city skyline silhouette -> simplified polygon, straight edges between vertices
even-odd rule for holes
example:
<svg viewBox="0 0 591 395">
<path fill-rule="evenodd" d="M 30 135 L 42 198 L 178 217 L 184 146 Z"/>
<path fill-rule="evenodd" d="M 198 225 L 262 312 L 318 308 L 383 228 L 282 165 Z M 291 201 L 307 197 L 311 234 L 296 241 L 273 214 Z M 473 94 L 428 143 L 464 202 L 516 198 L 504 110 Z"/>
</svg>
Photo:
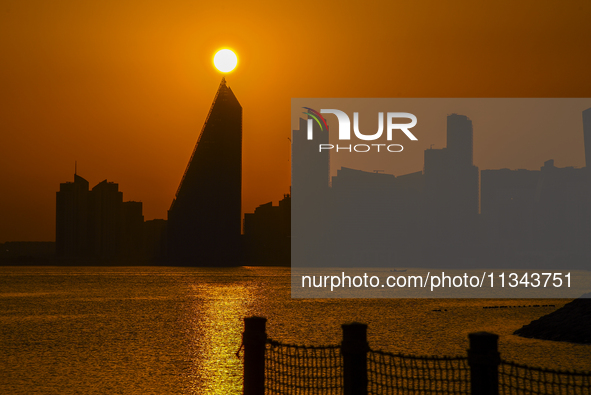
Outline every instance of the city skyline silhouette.
<svg viewBox="0 0 591 395">
<path fill-rule="evenodd" d="M 56 194 L 56 261 L 47 261 L 62 264 L 168 264 L 186 266 L 236 266 L 244 264 L 289 264 L 290 205 L 287 193 L 278 207 L 273 207 L 272 202 L 259 206 L 254 213 L 245 215 L 243 238 L 241 209 L 242 187 L 242 107 L 223 76 L 169 210 L 167 219 L 144 220 L 142 202 L 123 201 L 123 194 L 118 188 L 118 184 L 104 180 L 91 189 L 87 180 L 77 174 L 77 163 L 75 167 L 74 182 L 60 183 L 60 189 Z M 9 252 L 9 247 L 0 257 L 8 258 L 8 262 L 26 262 L 27 257 L 38 263 L 42 257 L 32 254 L 39 243 L 25 243 L 15 250 L 20 251 L 28 245 L 31 253 L 19 256 Z"/>
<path fill-rule="evenodd" d="M 247 4 L 209 4 L 202 6 L 182 0 L 174 7 L 132 1 L 125 4 L 81 4 L 67 0 L 52 9 L 9 1 L 0 16 L 5 69 L 1 76 L 0 113 L 2 118 L 0 219 L 0 242 L 55 240 L 53 195 L 57 184 L 71 178 L 73 163 L 78 160 L 79 173 L 94 185 L 107 177 L 120 184 L 129 200 L 143 201 L 146 220 L 164 218 L 180 181 L 175 175 L 183 172 L 221 76 L 213 67 L 211 59 L 216 50 L 227 45 L 236 50 L 242 61 L 229 80 L 244 107 L 253 110 L 244 116 L 243 212 L 252 212 L 261 202 L 280 201 L 290 185 L 289 140 L 289 100 L 293 97 L 588 97 L 591 77 L 587 71 L 590 55 L 585 51 L 590 41 L 583 28 L 591 5 L 580 1 L 564 7 L 558 15 L 553 4 L 510 4 L 511 13 L 495 3 L 467 7 L 463 4 L 407 4 L 402 11 L 389 2 L 381 4 L 381 12 L 355 5 L 343 13 L 358 22 L 363 35 L 345 29 L 337 17 L 324 18 L 340 6 L 334 3 L 303 3 L 317 10 L 302 26 L 300 16 L 281 5 L 257 15 Z M 518 163 L 481 157 L 478 168 L 538 168 L 539 159 Z M 556 150 L 556 165 L 582 167 L 582 157 Z M 326 38 L 314 61 L 300 43 L 313 41 Z M 535 150 L 550 151 L 552 144 L 544 135 Z M 516 140 L 516 151 L 526 152 L 528 135 Z M 392 14 L 403 13 L 394 30 L 387 29 Z M 500 146 L 493 144 L 489 151 L 496 152 Z M 225 28 L 218 26 L 222 14 Z M 133 18 L 140 9 L 142 18 Z M 420 168 L 420 157 L 413 166 Z M 356 45 L 362 36 L 364 45 Z"/>
<path fill-rule="evenodd" d="M 474 128 L 469 114 L 447 114 L 446 147 L 424 149 L 424 170 L 395 176 L 374 168 L 400 153 L 354 153 L 344 149 L 319 149 L 320 145 L 347 146 L 368 141 L 337 141 L 334 128 L 331 137 L 314 123 L 313 140 L 308 140 L 306 121 L 299 117 L 299 128 L 293 130 L 293 187 L 292 267 L 311 268 L 334 267 L 365 268 L 369 267 L 490 268 L 549 268 L 566 267 L 586 270 L 591 252 L 591 175 L 588 167 L 556 166 L 553 159 L 545 159 L 538 169 L 478 169 L 473 163 L 474 139 L 483 130 L 494 130 L 498 125 L 508 125 L 517 118 L 507 117 L 499 110 L 502 99 L 456 99 L 457 106 L 461 107 L 471 100 L 480 111 L 477 124 Z M 418 118 L 429 124 L 436 118 L 437 99 L 413 99 L 409 99 L 405 107 L 399 99 L 360 100 L 355 109 L 390 108 L 428 108 Z M 570 120 L 568 128 L 579 124 L 580 148 L 591 158 L 588 142 L 591 138 L 591 108 L 578 113 L 578 120 Z M 519 113 L 522 108 L 529 108 L 531 113 L 520 114 L 526 123 L 517 127 L 525 127 L 546 105 L 514 100 L 508 103 Z M 297 99 L 292 105 L 295 110 L 303 103 L 317 101 L 316 105 L 328 108 L 352 108 L 347 100 L 337 99 L 304 99 Z M 562 123 L 573 114 L 569 110 L 552 115 Z M 357 168 L 343 166 L 344 158 L 357 157 Z M 487 119 L 487 112 L 495 115 L 495 122 L 481 123 Z M 535 121 L 529 127 L 542 132 Z"/>
<path fill-rule="evenodd" d="M 297 218 L 298 225 L 315 230 L 307 235 L 313 239 L 317 233 L 330 233 L 334 239 L 356 237 L 346 230 L 359 229 L 362 242 L 348 244 L 348 248 L 362 247 L 340 254 L 354 264 L 363 258 L 367 247 L 374 250 L 372 261 L 379 266 L 413 262 L 420 264 L 439 260 L 439 267 L 480 258 L 487 251 L 488 257 L 479 266 L 498 258 L 511 263 L 515 257 L 491 254 L 492 250 L 514 254 L 525 248 L 538 253 L 541 245 L 556 247 L 554 253 L 587 254 L 589 227 L 589 189 L 585 169 L 555 167 L 553 159 L 545 162 L 541 170 L 479 169 L 473 165 L 474 138 L 472 120 L 466 115 L 452 114 L 447 116 L 446 148 L 430 147 L 424 151 L 424 170 L 395 177 L 381 171 L 368 172 L 341 166 L 332 177 L 329 151 L 318 154 L 304 147 L 301 132 L 293 137 L 293 177 L 296 194 L 296 213 L 300 213 L 307 201 L 329 193 L 332 197 L 324 203 L 339 208 L 326 218 L 330 225 L 310 226 L 305 222 L 312 217 L 326 216 L 327 208 Z M 90 190 L 88 181 L 75 173 L 73 182 L 62 183 L 56 197 L 56 256 L 64 258 L 90 258 L 97 262 L 124 262 L 124 258 L 139 261 L 186 265 L 237 265 L 247 262 L 254 265 L 262 256 L 259 250 L 267 249 L 263 264 L 273 264 L 273 256 L 284 256 L 289 247 L 289 230 L 282 230 L 289 221 L 291 200 L 273 208 L 272 203 L 262 204 L 244 222 L 245 236 L 241 237 L 241 176 L 242 108 L 223 78 L 170 208 L 168 222 L 161 219 L 146 221 L 149 234 L 145 234 L 142 202 L 124 202 L 117 184 L 104 180 Z M 580 186 L 568 192 L 586 214 L 575 220 L 575 212 L 557 211 L 565 198 L 561 195 L 541 195 L 536 191 L 573 182 Z M 591 137 L 590 108 L 582 112 L 582 145 L 588 157 Z M 352 226 L 347 212 L 359 211 L 360 206 L 370 215 Z M 399 258 L 394 262 L 381 253 L 374 252 L 394 246 Z M 334 199 L 357 189 L 357 198 L 348 202 Z M 369 185 L 383 192 L 363 197 L 363 186 Z M 298 192 L 305 183 L 310 190 L 309 197 L 302 200 Z M 503 194 L 520 207 L 507 208 L 499 194 Z M 315 135 L 328 144 L 329 132 L 315 130 Z M 425 239 L 436 253 L 429 257 L 423 253 Z M 145 249 L 148 239 L 157 241 L 149 254 Z M 389 201 L 398 201 L 396 212 L 389 213 Z M 531 213 L 546 211 L 544 220 Z M 290 261 L 284 257 L 277 261 L 287 265 Z M 508 210 L 517 210 L 521 215 L 509 214 Z M 387 222 L 390 215 L 395 215 L 396 221 Z M 306 121 L 300 117 L 300 131 Z M 324 250 L 317 257 L 327 258 Z M 556 229 L 553 237 L 548 227 Z M 547 179 L 541 185 L 540 177 Z"/>
<path fill-rule="evenodd" d="M 102 2 L 6 0 L 0 3 L 0 284 L 0 346 L 4 352 L 0 392 L 18 395 L 61 393 L 240 394 L 248 390 L 249 370 L 267 378 L 266 392 L 305 392 L 308 372 L 317 392 L 339 392 L 339 382 L 356 377 L 367 355 L 369 392 L 441 388 L 443 374 L 461 393 L 479 392 L 471 383 L 499 361 L 500 393 L 547 385 L 586 391 L 591 377 L 591 348 L 555 331 L 559 325 L 588 335 L 589 299 L 565 305 L 587 291 L 591 270 L 576 269 L 589 261 L 586 189 L 580 181 L 588 170 L 591 128 L 585 136 L 591 105 L 590 2 L 437 0 L 356 2 L 323 1 L 283 2 L 196 2 L 191 0 Z M 306 122 L 303 106 L 316 110 L 332 108 L 359 113 L 362 133 L 376 133 L 376 112 L 402 111 L 416 115 L 415 142 L 396 130 L 393 143 L 405 145 L 403 152 L 365 160 L 343 151 L 292 161 L 304 148 L 291 134 Z M 357 269 L 381 280 L 379 294 L 351 298 L 335 289 L 332 300 L 294 295 L 294 276 L 313 267 L 291 267 L 292 221 L 305 225 L 314 252 L 328 240 L 313 237 L 324 229 L 331 247 L 348 234 L 361 239 L 337 251 L 345 261 L 383 262 L 384 243 L 396 248 L 387 268 L 345 268 L 338 273 L 355 278 Z M 488 295 L 452 284 L 433 289 L 389 288 L 387 277 L 408 279 L 421 269 L 403 267 L 444 257 L 440 264 L 488 254 L 507 267 L 503 274 L 555 272 L 574 286 L 555 289 L 520 285 L 517 294 L 496 285 Z M 499 352 L 471 353 L 469 334 L 484 331 L 498 335 Z M 343 335 L 342 324 L 366 323 L 368 347 Z M 245 317 L 267 317 L 267 332 L 246 336 Z M 231 49 L 239 59 L 232 73 L 213 59 L 221 49 Z M 335 114 L 325 115 L 331 131 L 321 141 L 334 145 L 337 132 Z M 490 269 L 453 269 L 461 275 L 489 279 Z M 448 140 L 448 115 L 457 114 L 457 134 Z M 564 372 L 586 371 L 584 387 L 561 378 L 580 378 Z M 383 99 L 380 108 L 356 109 L 357 103 Z M 486 100 L 505 102 L 504 110 L 487 112 Z M 322 107 L 323 98 L 342 100 L 343 106 Z M 537 321 L 536 327 L 522 337 L 515 331 Z M 510 100 L 522 101 L 536 112 L 521 111 Z M 417 372 L 437 379 L 410 383 Z M 410 373 L 392 380 L 385 370 Z M 214 120 L 215 107 L 226 107 L 221 118 Z M 326 214 L 317 208 L 329 201 L 333 206 Z M 301 184 L 312 184 L 302 201 Z M 452 107 L 452 102 L 466 97 L 465 106 Z M 366 187 L 378 191 L 368 203 Z M 472 142 L 465 138 L 472 120 Z M 352 375 L 350 354 L 357 355 Z M 465 248 L 468 240 L 479 249 Z"/>
</svg>

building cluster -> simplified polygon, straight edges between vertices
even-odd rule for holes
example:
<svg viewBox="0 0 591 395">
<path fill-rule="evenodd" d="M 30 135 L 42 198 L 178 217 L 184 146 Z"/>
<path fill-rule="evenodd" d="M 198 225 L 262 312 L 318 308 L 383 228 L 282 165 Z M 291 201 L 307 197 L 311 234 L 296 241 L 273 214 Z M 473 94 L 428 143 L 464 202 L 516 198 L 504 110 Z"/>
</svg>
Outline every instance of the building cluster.
<svg viewBox="0 0 591 395">
<path fill-rule="evenodd" d="M 56 249 L 58 257 L 92 259 L 104 262 L 117 261 L 126 264 L 133 262 L 150 262 L 189 266 L 289 265 L 290 197 L 286 194 L 277 207 L 269 203 L 257 208 L 254 213 L 246 214 L 243 225 L 241 208 L 242 178 L 242 107 L 223 78 L 168 213 L 168 220 L 143 221 L 142 202 L 124 202 L 117 184 L 103 181 L 89 191 L 88 181 L 75 174 L 74 182 L 62 183 L 57 194 L 56 227 Z M 244 234 L 240 233 L 244 224 Z"/>
<path fill-rule="evenodd" d="M 305 264 L 351 266 L 387 266 L 458 267 L 506 264 L 554 265 L 557 259 L 583 265 L 584 257 L 591 257 L 591 181 L 589 168 L 557 168 L 551 159 L 538 170 L 479 170 L 473 163 L 473 124 L 466 115 L 451 114 L 447 119 L 447 144 L 445 148 L 424 150 L 424 170 L 402 176 L 342 168 L 330 180 L 329 151 L 318 152 L 318 144 L 328 143 L 328 133 L 315 129 L 312 145 L 306 138 L 306 120 L 301 119 L 300 129 L 293 132 L 293 148 L 292 191 L 294 196 L 293 241 L 294 259 Z M 583 113 L 586 158 L 591 158 L 591 108 Z"/>
<path fill-rule="evenodd" d="M 244 214 L 243 237 L 244 259 L 252 265 L 290 265 L 291 207 L 291 196 L 287 193 L 279 202 L 278 206 L 273 206 L 271 202 L 261 205 L 255 209 L 254 213 L 248 213 Z"/>
<path fill-rule="evenodd" d="M 577 259 L 582 260 L 591 253 L 591 175 L 588 168 L 554 167 L 554 160 L 547 160 L 539 170 L 483 170 L 481 174 L 482 184 L 481 212 L 483 228 L 483 235 L 491 247 L 504 252 L 514 251 L 523 253 L 550 252 L 557 254 L 574 254 Z"/>
<path fill-rule="evenodd" d="M 97 261 L 104 262 L 113 262 L 124 261 L 128 263 L 138 263 L 162 258 L 164 253 L 165 221 L 161 220 L 144 221 L 141 202 L 123 201 L 123 194 L 119 189 L 118 184 L 104 180 L 89 190 L 89 182 L 75 173 L 74 182 L 60 183 L 60 189 L 56 194 L 56 257 L 65 260 L 85 260 L 90 263 Z"/>
<path fill-rule="evenodd" d="M 480 170 L 473 164 L 473 124 L 467 116 L 455 114 L 447 116 L 447 143 L 445 148 L 424 150 L 424 170 L 402 176 L 342 168 L 331 179 L 329 150 L 318 152 L 318 144 L 328 144 L 328 132 L 314 125 L 314 141 L 307 140 L 307 120 L 300 119 L 300 129 L 294 131 L 292 142 L 292 190 L 294 201 L 286 194 L 277 207 L 268 203 L 245 215 L 243 223 L 241 214 L 242 170 L 242 107 L 223 78 L 165 220 L 143 221 L 142 202 L 125 202 L 117 184 L 105 180 L 90 189 L 87 181 L 76 174 L 73 182 L 61 183 L 56 206 L 56 255 L 64 259 L 133 262 L 164 262 L 186 266 L 289 265 L 290 259 L 310 265 L 369 266 L 471 266 L 532 260 L 541 269 L 539 257 L 575 256 L 591 257 L 591 181 L 589 169 L 557 168 L 551 159 L 538 170 Z M 591 112 L 591 108 L 583 113 L 586 159 L 591 158 Z"/>
</svg>

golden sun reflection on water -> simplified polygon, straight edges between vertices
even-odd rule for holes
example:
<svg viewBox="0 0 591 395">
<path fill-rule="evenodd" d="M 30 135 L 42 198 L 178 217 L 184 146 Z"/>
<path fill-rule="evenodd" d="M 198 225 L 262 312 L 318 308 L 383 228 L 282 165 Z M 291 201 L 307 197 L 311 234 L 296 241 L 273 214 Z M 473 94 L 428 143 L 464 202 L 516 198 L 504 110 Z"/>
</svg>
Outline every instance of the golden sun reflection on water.
<svg viewBox="0 0 591 395">
<path fill-rule="evenodd" d="M 106 268 L 84 267 L 0 267 L 0 282 L 3 294 L 0 298 L 0 344 L 4 357 L 0 359 L 0 392 L 21 395 L 58 393 L 65 395 L 124 394 L 145 394 L 162 395 L 241 394 L 243 365 L 236 352 L 240 346 L 244 317 L 256 315 L 267 317 L 267 333 L 270 338 L 286 343 L 313 345 L 338 344 L 342 337 L 341 324 L 356 321 L 368 324 L 368 340 L 373 349 L 417 355 L 466 355 L 469 332 L 489 331 L 500 335 L 499 346 L 502 358 L 514 362 L 554 369 L 591 370 L 591 347 L 586 345 L 528 339 L 512 335 L 516 329 L 564 305 L 568 300 L 450 299 L 291 299 L 289 268 L 186 268 L 152 267 Z M 504 308 L 486 309 L 491 306 L 508 306 Z"/>
<path fill-rule="evenodd" d="M 231 284 L 207 289 L 207 295 L 196 300 L 197 305 L 195 310 L 197 314 L 192 320 L 193 324 L 197 326 L 194 333 L 199 334 L 194 340 L 197 347 L 195 356 L 192 361 L 195 367 L 195 376 L 192 384 L 197 393 L 218 394 L 239 394 L 242 390 L 242 361 L 236 354 L 241 343 L 242 331 L 242 319 L 247 313 L 247 308 L 252 302 L 252 296 L 248 289 L 241 285 Z"/>
</svg>

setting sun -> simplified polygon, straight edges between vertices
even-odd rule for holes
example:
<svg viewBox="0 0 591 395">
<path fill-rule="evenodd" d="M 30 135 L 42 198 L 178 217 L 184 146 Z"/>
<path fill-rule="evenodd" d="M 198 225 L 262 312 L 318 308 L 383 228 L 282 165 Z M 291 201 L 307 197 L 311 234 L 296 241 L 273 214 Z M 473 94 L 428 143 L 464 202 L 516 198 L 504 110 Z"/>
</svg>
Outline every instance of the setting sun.
<svg viewBox="0 0 591 395">
<path fill-rule="evenodd" d="M 214 64 L 217 69 L 222 72 L 225 73 L 232 71 L 236 67 L 238 60 L 236 54 L 232 51 L 228 49 L 222 49 L 215 54 L 214 59 Z"/>
</svg>

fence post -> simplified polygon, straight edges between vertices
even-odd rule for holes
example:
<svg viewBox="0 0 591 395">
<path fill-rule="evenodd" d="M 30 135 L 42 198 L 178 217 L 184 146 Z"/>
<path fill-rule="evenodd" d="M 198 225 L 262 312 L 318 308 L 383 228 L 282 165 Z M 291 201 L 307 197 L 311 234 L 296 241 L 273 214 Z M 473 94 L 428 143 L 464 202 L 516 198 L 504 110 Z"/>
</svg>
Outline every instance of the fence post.
<svg viewBox="0 0 591 395">
<path fill-rule="evenodd" d="M 264 395 L 265 387 L 265 359 L 266 341 L 267 337 L 266 332 L 266 318 L 260 317 L 248 317 L 244 319 L 244 331 L 243 335 L 244 359 L 243 395 Z"/>
<path fill-rule="evenodd" d="M 367 342 L 367 325 L 359 323 L 342 324 L 343 338 L 341 346 L 341 351 L 343 358 L 343 373 L 344 395 L 367 395 L 368 380 L 367 363 L 367 353 L 369 350 L 369 346 Z"/>
<path fill-rule="evenodd" d="M 499 395 L 498 372 L 498 367 L 500 363 L 500 355 L 498 351 L 498 335 L 485 332 L 469 333 L 470 348 L 468 351 L 468 362 L 470 367 L 471 383 L 471 395 Z"/>
</svg>

